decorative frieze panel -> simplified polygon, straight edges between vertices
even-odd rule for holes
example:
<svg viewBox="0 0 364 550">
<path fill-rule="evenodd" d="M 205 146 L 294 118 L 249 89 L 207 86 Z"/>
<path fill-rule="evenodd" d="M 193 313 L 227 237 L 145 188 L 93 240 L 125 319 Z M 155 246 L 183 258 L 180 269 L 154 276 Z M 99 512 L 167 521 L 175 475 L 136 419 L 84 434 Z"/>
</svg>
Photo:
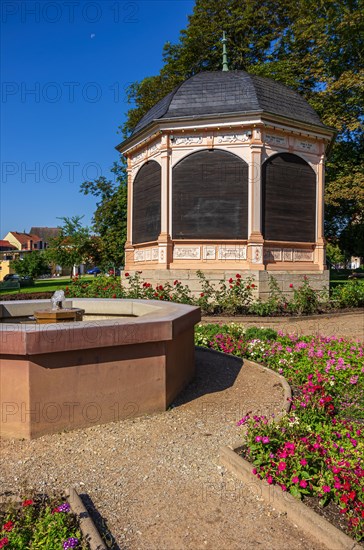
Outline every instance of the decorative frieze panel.
<svg viewBox="0 0 364 550">
<path fill-rule="evenodd" d="M 158 261 L 159 257 L 159 252 L 158 248 L 152 248 L 152 261 Z"/>
<path fill-rule="evenodd" d="M 132 161 L 134 164 L 139 162 L 145 158 L 146 154 L 146 149 L 143 150 L 139 152 L 133 157 L 132 156 Z"/>
<path fill-rule="evenodd" d="M 188 135 L 184 136 L 184 135 L 180 136 L 174 136 L 174 139 L 172 140 L 175 145 L 195 145 L 202 144 L 203 140 L 202 136 Z"/>
<path fill-rule="evenodd" d="M 218 259 L 227 261 L 232 260 L 246 260 L 247 254 L 247 250 L 246 246 L 239 245 L 233 246 L 226 245 L 226 246 L 223 245 L 218 247 Z"/>
<path fill-rule="evenodd" d="M 138 249 L 134 250 L 134 261 L 137 262 L 157 261 L 158 259 L 158 248 L 152 249 L 148 248 L 150 249 Z"/>
<path fill-rule="evenodd" d="M 293 261 L 293 250 L 291 249 L 283 249 L 283 261 Z"/>
<path fill-rule="evenodd" d="M 206 260 L 215 260 L 216 258 L 216 248 L 213 246 L 203 246 L 203 259 Z"/>
<path fill-rule="evenodd" d="M 265 248 L 264 251 L 264 260 L 267 261 L 282 261 L 282 249 L 278 248 Z"/>
<path fill-rule="evenodd" d="M 318 151 L 318 144 L 311 141 L 304 140 L 300 139 L 296 139 L 296 148 L 300 150 L 305 151 L 309 153 L 317 153 Z"/>
<path fill-rule="evenodd" d="M 167 254 L 166 248 L 165 246 L 161 246 L 158 248 L 158 252 L 159 256 L 158 259 L 159 263 L 164 263 L 166 262 Z"/>
<path fill-rule="evenodd" d="M 313 251 L 309 250 L 295 249 L 294 252 L 294 261 L 298 261 L 311 262 L 313 261 Z"/>
<path fill-rule="evenodd" d="M 287 146 L 287 138 L 284 136 L 268 133 L 266 133 L 265 138 L 265 142 L 269 144 L 280 146 Z"/>
<path fill-rule="evenodd" d="M 276 248 L 272 248 L 268 247 L 264 249 L 264 261 L 269 263 L 270 262 L 276 262 L 280 261 L 287 262 L 293 262 L 291 261 L 300 262 L 302 261 L 307 262 L 312 262 L 314 259 L 312 250 L 297 249 L 283 248 L 284 249 Z"/>
<path fill-rule="evenodd" d="M 150 156 L 156 154 L 159 150 L 159 148 L 157 144 L 155 144 L 151 145 L 148 149 L 148 156 Z"/>
<path fill-rule="evenodd" d="M 258 245 L 251 247 L 251 255 L 252 253 L 251 259 L 252 263 L 257 264 L 261 264 L 263 260 L 263 248 L 261 245 L 257 246 Z"/>
<path fill-rule="evenodd" d="M 136 249 L 138 250 L 134 250 L 134 261 L 136 262 L 140 262 L 145 261 L 145 250 L 140 250 Z"/>
<path fill-rule="evenodd" d="M 141 150 L 131 158 L 131 161 L 133 165 L 139 164 L 142 161 L 152 156 L 155 156 L 158 152 L 159 154 L 159 147 L 157 143 L 155 143 Z"/>
<path fill-rule="evenodd" d="M 199 260 L 201 255 L 201 250 L 199 246 L 187 247 L 183 247 L 175 246 L 173 252 L 173 259 L 188 260 L 192 259 L 193 260 Z"/>
<path fill-rule="evenodd" d="M 248 142 L 250 139 L 249 135 L 246 133 L 239 134 L 233 133 L 229 134 L 227 134 L 218 136 L 216 141 L 218 142 L 216 143 L 241 143 Z"/>
</svg>

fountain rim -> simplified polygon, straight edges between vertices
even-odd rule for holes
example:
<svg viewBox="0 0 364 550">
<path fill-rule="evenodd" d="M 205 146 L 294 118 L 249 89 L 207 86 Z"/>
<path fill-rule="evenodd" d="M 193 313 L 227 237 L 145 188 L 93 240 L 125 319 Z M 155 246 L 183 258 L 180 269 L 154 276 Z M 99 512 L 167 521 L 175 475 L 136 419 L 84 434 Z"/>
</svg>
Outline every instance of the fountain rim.
<svg viewBox="0 0 364 550">
<path fill-rule="evenodd" d="M 67 298 L 65 307 L 80 307 L 85 310 L 87 314 L 108 314 L 104 311 L 100 312 L 95 311 L 95 305 L 109 306 L 115 311 L 120 305 L 124 311 L 120 310 L 119 315 L 126 314 L 125 308 L 131 313 L 136 312 L 138 316 L 97 320 L 68 322 L 57 324 L 47 324 L 31 325 L 12 323 L 6 324 L 6 318 L 3 314 L 6 308 L 21 311 L 21 306 L 34 305 L 37 309 L 50 302 L 45 300 L 28 300 L 6 301 L 0 302 L 0 316 L 3 321 L 0 325 L 0 338 L 2 345 L 1 355 L 35 355 L 65 350 L 70 351 L 101 347 L 110 347 L 150 342 L 169 341 L 184 330 L 192 317 L 196 324 L 201 320 L 201 312 L 199 307 L 163 301 L 139 299 L 83 298 Z"/>
</svg>

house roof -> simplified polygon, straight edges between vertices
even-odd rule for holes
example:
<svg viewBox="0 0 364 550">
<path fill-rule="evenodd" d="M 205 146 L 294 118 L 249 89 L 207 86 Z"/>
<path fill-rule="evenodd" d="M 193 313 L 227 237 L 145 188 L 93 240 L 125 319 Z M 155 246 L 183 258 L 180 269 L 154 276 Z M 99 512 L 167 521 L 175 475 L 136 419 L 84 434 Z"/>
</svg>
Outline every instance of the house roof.
<svg viewBox="0 0 364 550">
<path fill-rule="evenodd" d="M 0 240 L 0 248 L 8 248 L 15 249 L 16 251 L 16 247 L 9 242 L 10 241 L 4 240 Z"/>
<path fill-rule="evenodd" d="M 31 227 L 30 232 L 32 234 L 36 235 L 44 242 L 48 242 L 52 239 L 57 237 L 58 236 L 60 232 L 60 228 L 56 227 L 57 228 L 51 227 Z"/>
<path fill-rule="evenodd" d="M 315 125 L 326 128 L 315 111 L 300 94 L 280 83 L 269 78 L 253 75 L 243 71 L 220 71 L 206 72 L 196 74 L 182 83 L 150 109 L 142 118 L 135 127 L 132 133 L 133 137 L 154 121 L 164 119 L 199 117 L 206 115 L 215 115 L 264 112 L 286 117 L 292 120 Z"/>
<path fill-rule="evenodd" d="M 35 234 L 27 233 L 20 233 L 13 231 L 9 232 L 15 238 L 22 244 L 26 244 L 31 240 L 34 242 L 38 242 L 42 240 L 40 237 Z"/>
</svg>

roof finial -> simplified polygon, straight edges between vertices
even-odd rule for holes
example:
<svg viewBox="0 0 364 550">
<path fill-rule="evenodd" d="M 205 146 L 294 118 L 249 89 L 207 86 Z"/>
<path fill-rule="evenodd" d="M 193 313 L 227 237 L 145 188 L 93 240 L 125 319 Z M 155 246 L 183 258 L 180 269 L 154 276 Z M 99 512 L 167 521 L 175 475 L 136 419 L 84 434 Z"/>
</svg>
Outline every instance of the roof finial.
<svg viewBox="0 0 364 550">
<path fill-rule="evenodd" d="M 224 30 L 223 32 L 223 36 L 222 40 L 223 48 L 223 66 L 222 71 L 228 71 L 228 63 L 227 59 L 226 42 L 227 44 L 226 34 Z"/>
</svg>

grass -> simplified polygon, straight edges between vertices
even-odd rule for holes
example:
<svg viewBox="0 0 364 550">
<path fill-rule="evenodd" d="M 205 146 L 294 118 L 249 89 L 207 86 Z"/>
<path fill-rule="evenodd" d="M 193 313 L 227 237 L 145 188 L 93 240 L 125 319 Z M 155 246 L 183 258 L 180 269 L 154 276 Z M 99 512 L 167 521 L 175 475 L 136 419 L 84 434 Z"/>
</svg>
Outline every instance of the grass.
<svg viewBox="0 0 364 550">
<path fill-rule="evenodd" d="M 71 282 L 71 278 L 64 278 L 46 279 L 36 280 L 34 285 L 30 287 L 26 287 L 18 289 L 12 290 L 8 289 L 0 290 L 0 296 L 6 294 L 10 294 L 42 292 L 54 292 L 57 290 L 65 290 L 67 286 L 69 286 Z M 93 279 L 93 276 L 83 276 L 82 280 L 88 281 Z"/>
</svg>

